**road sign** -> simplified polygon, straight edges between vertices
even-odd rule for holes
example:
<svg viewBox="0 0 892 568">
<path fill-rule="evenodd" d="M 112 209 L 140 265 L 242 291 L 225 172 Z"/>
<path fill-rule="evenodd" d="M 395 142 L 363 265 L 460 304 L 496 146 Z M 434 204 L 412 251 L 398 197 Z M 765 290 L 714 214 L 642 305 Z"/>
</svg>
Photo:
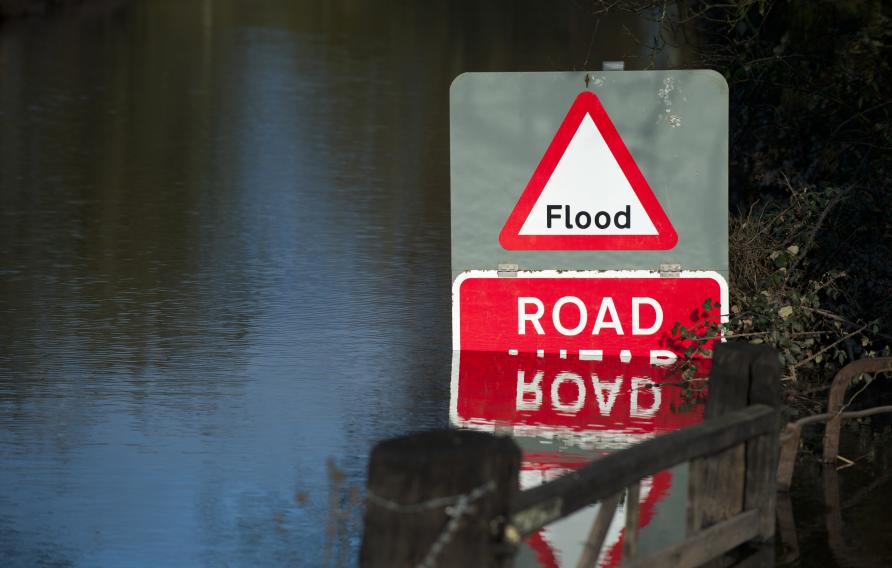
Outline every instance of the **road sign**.
<svg viewBox="0 0 892 568">
<path fill-rule="evenodd" d="M 713 71 L 603 71 L 552 73 L 466 73 L 456 78 L 450 89 L 450 148 L 453 279 L 466 270 L 496 269 L 501 264 L 517 265 L 521 270 L 658 270 L 662 264 L 677 264 L 686 270 L 711 270 L 727 276 L 727 221 L 728 95 L 726 81 Z"/>
<path fill-rule="evenodd" d="M 577 96 L 502 229 L 499 239 L 504 248 L 519 250 L 593 250 L 670 249 L 676 245 L 679 237 L 596 95 L 588 90 Z"/>
<path fill-rule="evenodd" d="M 511 354 L 534 353 L 540 356 L 553 355 L 566 359 L 599 360 L 614 355 L 625 361 L 642 357 L 658 365 L 672 362 L 691 345 L 690 341 L 680 339 L 674 329 L 678 325 L 704 332 L 710 323 L 722 320 L 722 306 L 727 306 L 727 284 L 722 276 L 714 272 L 681 272 L 677 277 L 663 277 L 659 272 L 641 271 L 598 272 L 594 271 L 520 271 L 513 277 L 501 277 L 497 271 L 469 271 L 459 276 L 453 284 L 453 349 L 459 351 L 491 351 Z"/>
<path fill-rule="evenodd" d="M 677 385 L 680 370 L 673 363 L 699 343 L 709 349 L 714 338 L 704 336 L 727 310 L 727 172 L 728 100 L 725 79 L 711 71 L 645 71 L 640 72 L 508 73 L 463 74 L 452 83 L 450 96 L 453 314 L 453 366 L 450 419 L 453 426 L 512 434 L 525 450 L 525 480 L 567 472 L 562 465 L 552 470 L 523 444 L 541 446 L 542 440 L 583 453 L 615 450 L 702 420 L 701 406 L 681 413 L 690 403 Z M 558 557 L 572 564 L 591 523 L 591 508 L 578 534 L 569 526 L 578 515 L 553 523 L 527 540 L 543 565 L 556 565 Z M 646 517 L 659 501 L 680 515 L 652 525 L 659 541 L 672 526 L 683 536 L 684 499 L 665 499 L 670 477 L 681 474 L 679 487 L 686 487 L 686 465 L 644 482 L 642 510 Z M 623 537 L 614 522 L 603 563 L 617 564 Z M 695 378 L 708 377 L 709 360 L 694 360 Z M 701 335 L 701 341 L 680 338 L 680 325 Z"/>
</svg>

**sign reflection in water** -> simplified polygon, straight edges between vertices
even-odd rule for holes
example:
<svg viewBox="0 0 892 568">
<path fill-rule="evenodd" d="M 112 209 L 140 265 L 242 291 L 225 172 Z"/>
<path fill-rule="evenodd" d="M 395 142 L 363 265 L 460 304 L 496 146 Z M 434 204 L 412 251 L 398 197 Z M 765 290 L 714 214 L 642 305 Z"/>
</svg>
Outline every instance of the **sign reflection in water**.
<svg viewBox="0 0 892 568">
<path fill-rule="evenodd" d="M 453 426 L 512 435 L 523 450 L 521 488 L 527 489 L 570 472 L 603 455 L 702 420 L 702 407 L 684 395 L 679 368 L 674 365 L 653 366 L 647 357 L 634 357 L 627 362 L 605 355 L 604 361 L 587 361 L 571 358 L 473 351 L 455 352 L 453 356 L 450 419 Z M 642 480 L 639 550 L 654 549 L 683 534 L 685 519 L 684 500 L 687 487 L 687 467 L 683 465 Z M 573 566 L 579 558 L 599 505 L 595 505 L 548 526 L 527 538 L 517 560 L 520 566 Z M 626 510 L 621 504 L 612 522 L 598 564 L 611 567 L 620 561 Z M 694 378 L 708 377 L 710 360 L 698 361 Z"/>
</svg>

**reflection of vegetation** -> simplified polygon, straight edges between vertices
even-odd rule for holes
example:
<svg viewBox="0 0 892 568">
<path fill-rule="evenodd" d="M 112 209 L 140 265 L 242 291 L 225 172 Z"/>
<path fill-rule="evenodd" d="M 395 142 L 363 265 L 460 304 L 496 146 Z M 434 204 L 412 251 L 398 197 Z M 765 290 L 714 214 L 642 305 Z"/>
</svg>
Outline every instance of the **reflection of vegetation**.
<svg viewBox="0 0 892 568">
<path fill-rule="evenodd" d="M 45 15 L 55 10 L 73 7 L 80 3 L 80 0 L 0 0 L 0 25 L 6 19 Z"/>
<path fill-rule="evenodd" d="M 851 359 L 887 353 L 892 305 L 884 300 L 892 294 L 892 265 L 887 258 L 892 246 L 892 218 L 884 213 L 890 197 L 887 180 L 892 170 L 892 56 L 892 4 L 878 0 L 818 1 L 658 2 L 633 0 L 595 2 L 599 9 L 630 10 L 654 19 L 661 28 L 650 47 L 656 53 L 670 45 L 684 44 L 693 55 L 691 65 L 715 68 L 725 75 L 731 88 L 731 198 L 739 209 L 731 223 L 731 336 L 775 346 L 784 356 L 789 401 L 795 406 L 813 407 L 812 400 L 832 371 Z"/>
<path fill-rule="evenodd" d="M 189 367 L 199 353 L 218 361 L 232 356 L 232 342 L 244 336 L 254 310 L 244 268 L 234 262 L 243 246 L 232 232 L 218 231 L 217 210 L 205 191 L 213 177 L 215 155 L 209 145 L 195 142 L 182 152 L 183 141 L 207 136 L 214 115 L 205 98 L 194 93 L 211 91 L 209 60 L 202 49 L 185 50 L 192 58 L 170 56 L 182 51 L 174 44 L 162 49 L 144 37 L 132 37 L 145 32 L 128 19 L 137 16 L 158 18 L 185 17 L 184 6 L 144 14 L 124 9 L 115 25 L 90 21 L 52 28 L 64 45 L 75 44 L 79 49 L 54 49 L 55 55 L 32 61 L 17 52 L 43 53 L 45 37 L 21 32 L 5 39 L 0 99 L 7 114 L 21 117 L 0 125 L 0 210 L 6 214 L 0 224 L 0 269 L 8 273 L 0 281 L 0 310 L 5 322 L 0 328 L 0 355 L 14 360 L 20 376 L 39 376 L 49 357 L 40 350 L 49 342 L 79 354 L 78 361 L 93 357 L 110 366 L 119 361 L 140 380 L 147 367 Z M 226 200 L 227 184 L 216 185 L 216 202 Z M 214 371 L 205 367 L 201 381 Z M 64 361 L 60 366 L 74 367 L 74 361 Z M 198 47 L 210 47 L 196 36 Z M 193 89 L 193 96 L 183 96 L 186 88 Z"/>
<path fill-rule="evenodd" d="M 347 484 L 345 472 L 339 468 L 333 458 L 329 458 L 326 464 L 329 482 L 329 507 L 323 552 L 323 565 L 327 567 L 332 566 L 347 566 L 351 555 L 351 537 L 359 534 L 359 524 L 362 512 L 362 506 L 359 484 Z"/>
</svg>

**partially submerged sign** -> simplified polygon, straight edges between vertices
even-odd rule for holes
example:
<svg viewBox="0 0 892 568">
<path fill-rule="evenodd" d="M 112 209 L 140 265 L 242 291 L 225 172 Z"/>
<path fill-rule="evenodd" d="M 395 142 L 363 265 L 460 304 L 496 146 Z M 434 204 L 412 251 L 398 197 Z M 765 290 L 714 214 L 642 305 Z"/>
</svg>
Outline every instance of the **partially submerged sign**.
<svg viewBox="0 0 892 568">
<path fill-rule="evenodd" d="M 722 77 L 712 71 L 645 71 L 585 73 L 475 73 L 458 76 L 450 89 L 453 316 L 453 363 L 450 420 L 454 426 L 513 434 L 519 440 L 554 441 L 565 457 L 567 446 L 588 452 L 614 450 L 703 419 L 679 387 L 680 371 L 673 363 L 695 343 L 677 333 L 680 325 L 703 333 L 727 311 L 727 184 L 728 116 L 727 85 Z M 535 533 L 527 541 L 543 564 L 574 563 L 592 521 L 590 508 L 578 536 L 568 525 L 581 516 L 571 516 Z M 679 487 L 686 487 L 686 469 L 660 473 L 643 483 L 642 524 L 648 524 L 655 504 L 665 497 L 674 473 L 683 473 Z M 574 469 L 527 450 L 524 461 L 525 487 Z M 622 543 L 621 508 L 608 533 L 608 544 L 599 564 L 616 565 Z M 708 376 L 709 360 L 693 361 L 695 378 Z M 668 518 L 655 527 L 662 536 L 668 527 L 683 528 L 683 522 Z M 716 338 L 702 337 L 703 348 Z"/>
<path fill-rule="evenodd" d="M 453 349 L 548 354 L 594 360 L 608 353 L 648 358 L 657 364 L 676 358 L 686 346 L 677 340 L 675 324 L 702 329 L 719 319 L 727 304 L 727 88 L 722 76 L 710 71 L 621 71 L 594 73 L 531 73 L 463 74 L 454 81 L 450 91 L 452 199 Z"/>
</svg>

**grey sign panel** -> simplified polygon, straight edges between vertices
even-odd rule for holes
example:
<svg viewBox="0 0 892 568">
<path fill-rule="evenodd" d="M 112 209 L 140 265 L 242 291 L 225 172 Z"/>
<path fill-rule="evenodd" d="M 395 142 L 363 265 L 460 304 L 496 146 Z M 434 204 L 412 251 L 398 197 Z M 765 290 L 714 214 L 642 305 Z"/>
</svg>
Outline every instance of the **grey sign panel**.
<svg viewBox="0 0 892 568">
<path fill-rule="evenodd" d="M 569 269 L 586 270 L 659 269 L 662 264 L 678 264 L 682 270 L 713 270 L 727 277 L 728 177 L 728 87 L 721 74 L 706 70 L 680 71 L 618 71 L 538 73 L 464 73 L 454 80 L 450 90 L 452 265 L 453 278 L 466 270 L 498 268 L 500 264 L 516 265 L 521 270 Z M 501 231 L 577 96 L 586 89 L 595 93 L 677 233 L 679 242 L 670 250 L 505 250 L 498 239 Z"/>
</svg>

